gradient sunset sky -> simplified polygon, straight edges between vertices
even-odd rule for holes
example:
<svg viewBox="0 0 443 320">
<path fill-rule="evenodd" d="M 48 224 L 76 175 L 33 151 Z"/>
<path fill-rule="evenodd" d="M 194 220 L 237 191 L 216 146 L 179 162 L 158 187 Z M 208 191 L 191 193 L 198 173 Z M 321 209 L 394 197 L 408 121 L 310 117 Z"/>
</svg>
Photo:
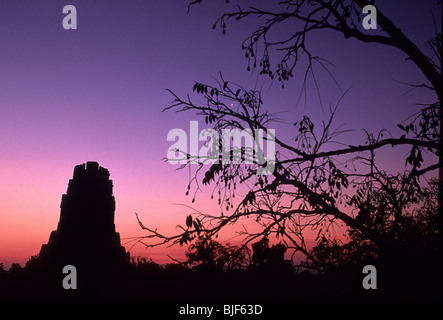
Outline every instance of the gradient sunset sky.
<svg viewBox="0 0 443 320">
<path fill-rule="evenodd" d="M 188 182 L 188 171 L 176 171 L 177 167 L 162 161 L 171 143 L 166 138 L 170 129 L 179 128 L 189 131 L 189 121 L 198 119 L 203 129 L 204 120 L 190 113 L 161 112 L 172 100 L 166 87 L 183 96 L 191 92 L 195 81 L 215 84 L 214 80 L 221 71 L 224 78 L 250 89 L 261 89 L 266 109 L 278 114 L 286 123 L 275 123 L 276 133 L 288 139 L 295 136 L 292 124 L 307 114 L 317 121 L 328 119 L 328 105 L 337 103 L 341 93 L 327 73 L 319 67 L 314 69 L 321 90 L 322 108 L 311 78 L 308 83 L 307 99 L 298 100 L 300 92 L 300 79 L 292 79 L 282 90 L 279 83 L 259 75 L 257 69 L 249 72 L 240 43 L 259 25 L 256 19 L 228 23 L 226 36 L 210 27 L 224 11 L 235 10 L 236 5 L 271 6 L 279 1 L 243 1 L 207 0 L 187 11 L 188 1 L 181 0 L 64 0 L 0 0 L 0 261 L 8 268 L 12 262 L 25 263 L 32 255 L 36 255 L 59 220 L 61 195 L 65 193 L 75 165 L 94 160 L 110 171 L 116 202 L 115 224 L 122 239 L 143 235 L 134 215 L 136 211 L 144 223 L 170 234 L 193 211 L 176 203 L 191 205 L 199 210 L 216 214 L 219 210 L 216 200 L 210 200 L 207 193 L 198 194 L 195 204 L 185 194 Z M 356 144 L 365 142 L 362 128 L 375 132 L 386 127 L 395 137 L 401 133 L 396 126 L 419 108 L 414 103 L 434 103 L 435 97 L 427 91 L 417 90 L 404 95 L 410 88 L 395 81 L 414 83 L 427 83 L 423 76 L 402 52 L 376 44 L 365 44 L 331 33 L 318 33 L 310 43 L 312 51 L 334 63 L 330 68 L 343 90 L 351 88 L 339 107 L 335 123 L 353 131 L 342 136 L 343 141 Z M 433 18 L 440 27 L 441 13 L 436 0 L 376 1 L 376 6 L 395 22 L 411 40 L 428 53 L 424 43 L 435 34 Z M 147 249 L 136 245 L 130 254 L 150 257 L 159 262 L 168 262 L 167 254 L 179 255 L 182 249 Z M 64 30 L 62 8 L 69 3 L 77 8 L 78 30 Z M 404 168 L 405 151 L 386 158 L 386 166 Z"/>
</svg>

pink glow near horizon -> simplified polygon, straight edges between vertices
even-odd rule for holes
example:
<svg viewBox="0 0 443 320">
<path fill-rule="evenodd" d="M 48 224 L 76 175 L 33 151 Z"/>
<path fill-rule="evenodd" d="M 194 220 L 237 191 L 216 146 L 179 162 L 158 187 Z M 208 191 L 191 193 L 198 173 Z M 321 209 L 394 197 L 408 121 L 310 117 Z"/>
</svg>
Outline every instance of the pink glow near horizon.
<svg viewBox="0 0 443 320">
<path fill-rule="evenodd" d="M 289 141 L 293 137 L 292 124 L 307 113 L 318 123 L 327 118 L 329 102 L 334 106 L 341 94 L 324 71 L 317 69 L 324 108 L 320 107 L 315 89 L 308 93 L 308 102 L 297 105 L 300 79 L 295 79 L 282 90 L 279 85 L 246 70 L 247 63 L 241 50 L 241 41 L 255 26 L 230 23 L 225 36 L 210 29 L 216 18 L 227 8 L 222 0 L 216 4 L 197 6 L 186 15 L 187 2 L 171 1 L 103 1 L 78 3 L 78 30 L 67 31 L 62 28 L 62 4 L 47 0 L 39 1 L 38 6 L 28 0 L 0 2 L 0 59 L 1 63 L 0 82 L 0 260 L 7 267 L 14 262 L 23 264 L 47 242 L 51 231 L 56 229 L 60 211 L 60 201 L 76 164 L 94 160 L 110 171 L 116 202 L 115 226 L 122 239 L 143 235 L 134 215 L 136 211 L 144 223 L 167 233 L 174 233 L 176 224 L 183 224 L 190 210 L 173 204 L 179 203 L 191 205 L 191 197 L 185 197 L 188 173 L 162 161 L 171 143 L 166 140 L 167 133 L 174 128 L 189 130 L 189 120 L 204 120 L 192 114 L 161 113 L 172 99 L 165 89 L 169 88 L 181 95 L 191 92 L 194 81 L 211 83 L 221 70 L 225 78 L 249 88 L 263 88 L 263 99 L 268 109 L 280 115 L 288 124 L 275 123 L 276 132 Z M 342 137 L 354 143 L 361 143 L 363 138 L 362 127 L 375 131 L 386 128 L 397 134 L 395 126 L 417 109 L 415 102 L 430 102 L 434 97 L 420 90 L 401 96 L 408 88 L 395 83 L 392 79 L 415 83 L 425 80 L 401 54 L 391 49 L 366 45 L 330 36 L 313 43 L 320 51 L 322 46 L 328 46 L 326 57 L 337 67 L 332 70 L 343 89 L 352 88 L 343 100 L 336 117 L 336 126 L 343 124 L 354 131 Z M 400 10 L 387 3 L 387 13 L 395 12 L 396 21 L 410 37 L 421 46 L 433 30 L 432 24 L 423 27 L 419 20 L 409 20 L 408 9 L 415 15 L 429 19 L 429 9 L 415 2 Z M 182 255 L 184 248 L 173 248 L 167 252 L 163 247 L 151 249 L 135 246 L 130 254 L 150 257 L 161 263 L 170 261 L 166 254 Z M 207 192 L 199 195 L 193 206 L 201 211 L 218 212 L 217 201 L 210 201 Z M 398 158 L 390 157 L 383 163 L 387 166 L 404 166 L 403 154 L 398 154 Z"/>
</svg>

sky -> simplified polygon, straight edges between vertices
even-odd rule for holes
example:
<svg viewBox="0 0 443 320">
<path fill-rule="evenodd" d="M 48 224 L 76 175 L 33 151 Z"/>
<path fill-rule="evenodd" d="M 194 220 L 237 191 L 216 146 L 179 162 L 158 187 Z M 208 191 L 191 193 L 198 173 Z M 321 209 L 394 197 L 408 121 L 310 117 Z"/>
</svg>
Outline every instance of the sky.
<svg viewBox="0 0 443 320">
<path fill-rule="evenodd" d="M 251 1 L 211 1 L 195 6 L 187 13 L 187 1 L 161 0 L 78 0 L 62 1 L 0 0 L 0 262 L 7 267 L 14 261 L 23 264 L 47 242 L 51 231 L 56 229 L 59 218 L 61 196 L 65 193 L 75 165 L 94 160 L 110 171 L 116 202 L 115 224 L 124 245 L 130 237 L 143 236 L 134 214 L 138 213 L 144 224 L 171 234 L 192 210 L 182 205 L 191 205 L 191 197 L 185 197 L 188 181 L 187 172 L 163 161 L 171 142 L 166 139 L 169 130 L 180 128 L 188 132 L 191 120 L 205 121 L 192 114 L 161 112 L 173 100 L 166 87 L 183 96 L 191 92 L 195 81 L 215 84 L 213 79 L 222 72 L 224 78 L 250 89 L 262 89 L 265 107 L 281 116 L 287 123 L 275 123 L 276 133 L 289 140 L 293 135 L 291 124 L 307 114 L 319 122 L 328 118 L 328 104 L 336 105 L 341 94 L 327 73 L 319 68 L 315 69 L 321 92 L 322 108 L 310 78 L 306 100 L 299 101 L 300 79 L 290 80 L 282 90 L 279 84 L 259 75 L 257 70 L 247 72 L 247 61 L 241 48 L 242 40 L 259 25 L 255 19 L 228 23 L 226 36 L 211 28 L 217 18 L 225 11 L 238 4 L 246 7 Z M 393 134 L 401 134 L 395 127 L 417 109 L 416 102 L 433 102 L 434 97 L 429 93 L 418 90 L 405 95 L 409 88 L 394 81 L 420 83 L 426 81 L 411 63 L 405 60 L 405 55 L 392 48 L 361 43 L 328 33 L 315 35 L 311 43 L 313 50 L 333 63 L 332 72 L 343 89 L 352 88 L 341 102 L 335 123 L 353 131 L 342 137 L 351 144 L 361 142 L 364 137 L 362 127 L 374 132 L 384 128 L 391 129 Z M 441 13 L 435 10 L 435 1 L 385 1 L 379 7 L 421 48 L 434 32 L 433 15 L 440 26 Z M 166 254 L 181 256 L 184 249 L 147 249 L 136 245 L 131 251 L 132 256 L 146 256 L 162 263 L 170 261 Z M 73 4 L 77 10 L 77 30 L 65 30 L 62 25 L 64 5 Z M 204 191 L 191 206 L 206 212 L 218 212 L 216 200 L 211 201 Z M 390 156 L 386 161 L 387 166 L 405 165 L 401 153 L 398 159 Z M 255 5 L 270 5 L 270 1 L 252 1 Z"/>
</svg>

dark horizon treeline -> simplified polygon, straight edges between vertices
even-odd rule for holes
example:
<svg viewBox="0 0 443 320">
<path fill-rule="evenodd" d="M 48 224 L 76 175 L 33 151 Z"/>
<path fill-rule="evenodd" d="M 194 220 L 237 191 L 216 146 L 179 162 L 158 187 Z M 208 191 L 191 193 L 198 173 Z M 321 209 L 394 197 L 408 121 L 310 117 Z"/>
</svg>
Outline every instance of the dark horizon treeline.
<svg viewBox="0 0 443 320">
<path fill-rule="evenodd" d="M 404 298 L 425 299 L 438 297 L 437 277 L 437 243 L 424 236 L 417 237 L 402 246 L 396 246 L 395 251 L 385 248 L 386 254 L 377 255 L 375 246 L 354 237 L 350 242 L 342 245 L 324 238 L 320 239 L 317 246 L 312 249 L 311 253 L 316 259 L 315 263 L 307 259 L 298 266 L 293 266 L 290 261 L 285 259 L 286 248 L 283 244 L 269 245 L 269 240 L 264 238 L 252 244 L 250 249 L 221 244 L 211 239 L 201 238 L 187 248 L 186 261 L 160 265 L 148 258 L 132 257 L 126 266 L 116 269 L 112 266 L 92 266 L 99 272 L 82 279 L 84 272 L 77 270 L 78 290 L 65 290 L 62 286 L 63 278 L 67 275 L 46 272 L 36 256 L 31 257 L 23 268 L 16 262 L 7 272 L 0 263 L 0 299 L 7 299 L 342 299 L 392 299 Z M 362 281 L 365 276 L 362 272 L 363 267 L 369 263 L 377 268 L 377 290 L 363 290 Z"/>
<path fill-rule="evenodd" d="M 81 299 L 85 298 L 126 299 L 293 299 L 370 297 L 374 295 L 363 290 L 361 283 L 363 277 L 357 268 L 349 268 L 338 273 L 315 273 L 305 269 L 301 271 L 291 265 L 290 261 L 284 259 L 285 247 L 280 244 L 268 247 L 268 241 L 265 239 L 253 244 L 253 253 L 248 255 L 246 250 L 233 253 L 231 260 L 221 263 L 225 259 L 229 259 L 226 253 L 234 247 L 224 246 L 213 240 L 198 241 L 197 245 L 188 250 L 186 262 L 174 262 L 162 265 L 146 258 L 132 257 L 127 267 L 117 273 L 109 272 L 106 266 L 102 266 L 102 274 L 95 287 L 82 288 L 81 279 L 83 271 L 77 270 L 78 290 L 66 290 L 62 288 L 62 280 L 65 275 L 61 272 L 57 275 L 41 272 L 37 256 L 31 257 L 23 268 L 15 262 L 7 272 L 0 263 L 0 299 Z"/>
<path fill-rule="evenodd" d="M 438 267 L 439 254 L 437 220 L 437 184 L 433 183 L 430 193 L 423 199 L 421 207 L 415 209 L 399 221 L 390 219 L 389 206 L 383 206 L 383 198 L 377 198 L 378 207 L 373 207 L 375 214 L 363 217 L 365 225 L 371 226 L 379 234 L 378 243 L 371 241 L 362 233 L 352 229 L 348 230 L 349 241 L 344 243 L 323 234 L 317 240 L 317 245 L 310 250 L 306 260 L 296 267 L 284 257 L 288 248 L 281 242 L 271 245 L 267 237 L 258 238 L 250 247 L 225 245 L 207 236 L 201 235 L 189 245 L 184 263 L 177 261 L 162 266 L 147 258 L 127 258 L 117 264 L 109 261 L 121 261 L 114 259 L 101 260 L 99 252 L 85 260 L 81 266 L 77 266 L 77 289 L 65 290 L 61 284 L 65 276 L 62 272 L 63 265 L 35 256 L 31 257 L 23 268 L 18 264 L 13 264 L 8 272 L 0 262 L 0 299 L 341 299 L 425 299 L 442 297 L 437 283 L 441 273 Z M 362 272 L 365 265 L 373 265 L 376 269 L 376 289 L 364 290 L 362 282 L 367 275 Z"/>
</svg>

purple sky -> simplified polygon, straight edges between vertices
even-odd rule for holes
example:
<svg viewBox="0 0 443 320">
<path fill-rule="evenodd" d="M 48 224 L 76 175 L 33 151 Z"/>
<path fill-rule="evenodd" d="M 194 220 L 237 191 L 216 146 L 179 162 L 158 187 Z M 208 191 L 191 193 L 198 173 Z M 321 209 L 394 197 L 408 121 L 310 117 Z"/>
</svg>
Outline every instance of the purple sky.
<svg viewBox="0 0 443 320">
<path fill-rule="evenodd" d="M 307 114 L 318 122 L 327 118 L 328 104 L 335 105 L 341 94 L 327 74 L 319 68 L 315 69 L 324 107 L 322 111 L 311 79 L 309 83 L 307 100 L 297 103 L 300 90 L 300 79 L 292 79 L 283 91 L 278 83 L 258 75 L 258 71 L 246 72 L 247 63 L 240 43 L 258 25 L 255 20 L 228 23 L 226 35 L 211 28 L 217 17 L 226 9 L 248 1 L 233 1 L 227 6 L 224 0 L 212 0 L 194 7 L 187 15 L 187 1 L 97 0 L 92 1 L 0 0 L 0 262 L 24 262 L 38 251 L 58 222 L 60 201 L 75 165 L 94 159 L 110 170 L 117 204 L 116 225 L 123 238 L 142 234 L 133 214 L 137 211 L 146 224 L 173 229 L 179 223 L 183 223 L 188 212 L 172 203 L 190 203 L 190 198 L 184 196 L 188 178 L 187 173 L 175 171 L 176 167 L 162 161 L 171 143 L 166 140 L 167 132 L 175 127 L 189 131 L 189 120 L 202 120 L 192 114 L 161 113 L 172 99 L 165 89 L 169 88 L 182 96 L 191 91 L 195 81 L 212 83 L 221 71 L 226 79 L 250 88 L 262 88 L 266 109 L 277 112 L 289 125 L 275 124 L 276 133 L 288 139 L 294 136 L 291 124 Z M 363 143 L 363 127 L 374 132 L 386 127 L 395 135 L 401 133 L 395 126 L 417 110 L 415 102 L 433 102 L 434 96 L 420 89 L 402 96 L 409 88 L 392 80 L 422 84 L 424 78 L 403 54 L 394 49 L 345 39 L 340 35 L 318 33 L 311 42 L 313 52 L 331 61 L 336 67 L 330 69 L 344 90 L 352 87 L 340 106 L 335 123 L 356 131 L 343 136 L 347 143 Z M 437 1 L 385 1 L 378 6 L 421 48 L 434 32 L 431 11 L 440 26 L 441 13 L 435 10 Z M 78 30 L 64 30 L 62 8 L 69 3 L 77 7 Z M 194 205 L 198 208 L 217 209 L 217 205 L 202 194 Z M 404 165 L 403 155 L 399 154 L 398 163 Z M 271 1 L 248 2 L 257 5 Z M 395 157 L 389 157 L 390 164 L 396 162 Z"/>
</svg>

